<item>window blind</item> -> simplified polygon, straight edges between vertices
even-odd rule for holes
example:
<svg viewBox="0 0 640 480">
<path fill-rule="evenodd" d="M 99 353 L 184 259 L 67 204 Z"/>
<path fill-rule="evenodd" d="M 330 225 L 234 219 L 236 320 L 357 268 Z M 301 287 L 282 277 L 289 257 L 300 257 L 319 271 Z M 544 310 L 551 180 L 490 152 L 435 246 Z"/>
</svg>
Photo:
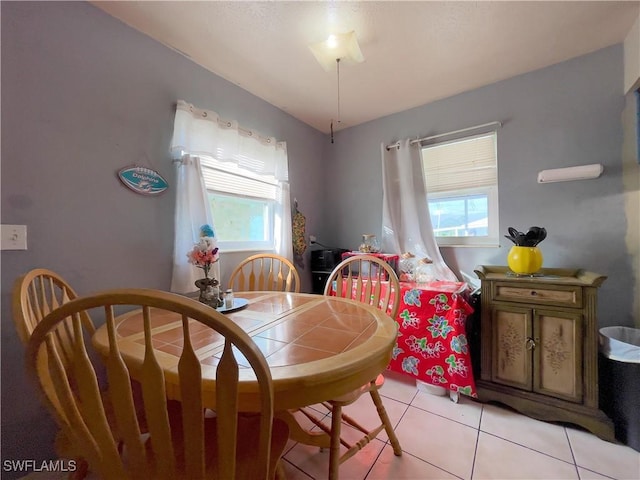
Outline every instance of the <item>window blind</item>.
<svg viewBox="0 0 640 480">
<path fill-rule="evenodd" d="M 206 188 L 218 192 L 266 199 L 275 200 L 277 195 L 277 182 L 274 177 L 261 175 L 238 168 L 234 163 L 222 162 L 209 158 L 201 158 L 202 172 Z"/>
<path fill-rule="evenodd" d="M 422 152 L 423 170 L 427 186 L 427 193 L 446 192 L 471 188 L 491 186 L 497 184 L 496 133 L 492 132 L 460 140 L 453 140 L 423 147 Z"/>
</svg>

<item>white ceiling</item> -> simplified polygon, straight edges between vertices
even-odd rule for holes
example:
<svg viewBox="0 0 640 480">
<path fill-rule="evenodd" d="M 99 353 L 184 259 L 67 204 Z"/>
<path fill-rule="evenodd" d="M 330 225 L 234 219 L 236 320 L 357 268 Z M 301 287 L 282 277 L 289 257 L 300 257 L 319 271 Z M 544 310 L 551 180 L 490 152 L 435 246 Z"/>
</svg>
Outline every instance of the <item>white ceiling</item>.
<svg viewBox="0 0 640 480">
<path fill-rule="evenodd" d="M 202 66 L 323 132 L 328 132 L 332 119 L 336 131 L 582 55 L 623 41 L 638 15 L 640 2 L 596 1 L 553 2 L 475 1 L 354 2 L 340 1 L 313 2 L 181 1 L 94 1 L 93 4 L 129 25 L 187 56 Z M 355 30 L 365 62 L 351 65 L 340 62 L 340 119 L 338 115 L 337 71 L 326 72 L 314 58 L 307 45 L 326 39 L 330 33 L 343 33 Z"/>
</svg>

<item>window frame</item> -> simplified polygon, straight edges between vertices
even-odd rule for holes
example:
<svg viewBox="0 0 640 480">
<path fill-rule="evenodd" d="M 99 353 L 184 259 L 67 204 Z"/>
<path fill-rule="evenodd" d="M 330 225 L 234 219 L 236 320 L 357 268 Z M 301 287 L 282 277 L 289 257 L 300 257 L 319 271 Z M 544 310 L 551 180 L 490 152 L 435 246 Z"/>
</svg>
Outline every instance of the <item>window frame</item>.
<svg viewBox="0 0 640 480">
<path fill-rule="evenodd" d="M 498 197 L 499 193 L 498 180 L 497 135 L 497 130 L 491 129 L 483 132 L 475 132 L 421 145 L 420 153 L 421 157 L 422 178 L 425 185 L 427 206 L 430 210 L 429 202 L 438 199 L 445 199 L 466 198 L 476 195 L 487 195 L 487 228 L 488 232 L 486 236 L 439 236 L 434 232 L 437 244 L 442 247 L 499 247 L 499 218 Z M 423 153 L 425 149 L 446 144 L 453 144 L 489 134 L 493 135 L 495 166 L 495 183 L 484 186 L 473 187 L 429 193 L 425 175 L 426 161 Z"/>
<path fill-rule="evenodd" d="M 213 200 L 210 195 L 215 195 L 232 198 L 240 198 L 259 201 L 264 201 L 268 211 L 264 218 L 266 218 L 265 227 L 267 240 L 263 241 L 240 240 L 226 241 L 221 239 L 219 235 L 219 229 L 216 225 L 215 211 L 212 208 L 217 237 L 218 247 L 224 252 L 253 251 L 275 251 L 275 216 L 276 200 L 250 196 L 246 196 L 217 191 L 207 188 L 210 205 Z"/>
<path fill-rule="evenodd" d="M 445 192 L 439 192 L 431 195 L 427 194 L 427 203 L 433 200 L 455 198 L 467 198 L 471 196 L 483 195 L 487 195 L 487 208 L 488 212 L 487 227 L 488 232 L 487 236 L 438 236 L 435 232 L 435 227 L 432 225 L 438 245 L 447 247 L 456 246 L 461 247 L 484 246 L 497 246 L 499 243 L 499 229 L 496 221 L 491 220 L 497 216 L 497 209 L 498 198 L 497 186 L 491 186 L 489 187 L 483 187 Z M 492 211 L 496 212 L 492 217 Z"/>
<path fill-rule="evenodd" d="M 235 192 L 217 190 L 207 183 L 207 174 L 203 180 L 207 193 L 209 203 L 211 207 L 218 247 L 224 252 L 259 251 L 275 251 L 275 230 L 279 183 L 274 177 L 258 174 L 249 170 L 243 169 L 232 162 L 222 162 L 210 157 L 201 157 L 201 169 L 212 171 L 219 171 L 225 174 L 241 177 L 246 181 L 267 184 L 274 187 L 273 199 L 269 196 L 245 195 Z M 268 239 L 262 241 L 240 240 L 225 241 L 220 235 L 220 230 L 216 222 L 216 213 L 212 204 L 213 200 L 212 195 L 230 198 L 247 199 L 266 203 L 267 212 L 264 217 L 266 221 L 265 232 Z"/>
</svg>

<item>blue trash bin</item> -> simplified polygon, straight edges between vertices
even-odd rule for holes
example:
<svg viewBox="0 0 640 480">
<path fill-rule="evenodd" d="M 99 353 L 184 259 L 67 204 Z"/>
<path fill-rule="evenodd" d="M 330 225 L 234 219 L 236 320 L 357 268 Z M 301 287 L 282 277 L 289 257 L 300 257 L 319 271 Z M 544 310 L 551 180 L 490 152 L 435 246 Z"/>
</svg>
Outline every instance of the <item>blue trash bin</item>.
<svg viewBox="0 0 640 480">
<path fill-rule="evenodd" d="M 616 439 L 640 452 L 640 329 L 618 326 L 600 328 L 599 340 L 599 377 L 600 407 L 612 420 L 615 426 Z"/>
</svg>

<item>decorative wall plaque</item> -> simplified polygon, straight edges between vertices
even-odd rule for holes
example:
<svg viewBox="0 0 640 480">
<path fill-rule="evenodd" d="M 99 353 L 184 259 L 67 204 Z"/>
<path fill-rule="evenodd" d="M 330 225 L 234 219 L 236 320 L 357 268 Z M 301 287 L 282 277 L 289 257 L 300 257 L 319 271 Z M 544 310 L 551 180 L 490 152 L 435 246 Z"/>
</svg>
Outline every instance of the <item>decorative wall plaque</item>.
<svg viewBox="0 0 640 480">
<path fill-rule="evenodd" d="M 121 169 L 117 174 L 119 179 L 124 185 L 138 194 L 152 196 L 158 195 L 164 192 L 168 187 L 167 181 L 156 171 L 149 168 L 137 166 L 131 166 Z"/>
</svg>

